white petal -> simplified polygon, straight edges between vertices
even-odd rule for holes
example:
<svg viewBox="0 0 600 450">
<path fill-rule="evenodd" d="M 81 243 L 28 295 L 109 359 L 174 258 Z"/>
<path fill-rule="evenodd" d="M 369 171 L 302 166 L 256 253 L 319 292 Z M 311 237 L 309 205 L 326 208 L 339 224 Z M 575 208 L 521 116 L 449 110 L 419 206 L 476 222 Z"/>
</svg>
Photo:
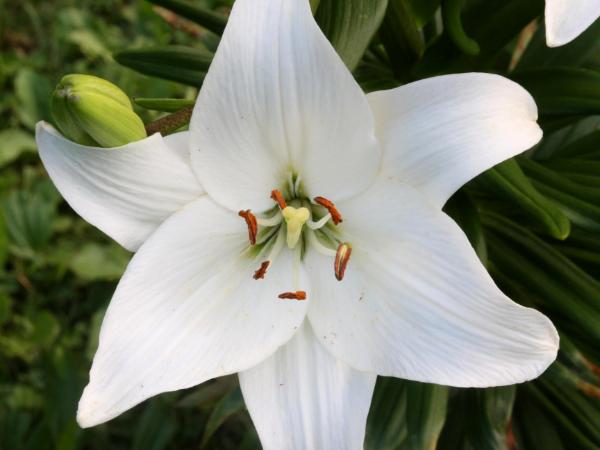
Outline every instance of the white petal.
<svg viewBox="0 0 600 450">
<path fill-rule="evenodd" d="M 84 219 L 101 230 L 129 250 L 135 251 L 157 227 L 161 223 L 177 209 L 204 194 L 203 190 L 191 169 L 189 160 L 188 133 L 182 133 L 164 138 L 158 134 L 122 147 L 111 149 L 81 146 L 66 139 L 47 123 L 39 122 L 36 131 L 36 138 L 41 159 L 54 184 L 71 207 Z"/>
<path fill-rule="evenodd" d="M 305 323 L 297 334 L 273 356 L 258 366 L 240 373 L 239 378 L 244 398 L 265 450 L 321 450 L 358 450 L 363 448 L 366 421 L 376 379 L 376 374 L 360 372 L 354 370 L 325 351 L 315 337 L 309 323 Z"/>
<path fill-rule="evenodd" d="M 391 90 L 371 93 L 368 97 L 376 118 L 379 137 L 384 147 L 383 168 L 386 174 L 421 190 L 433 203 L 441 208 L 448 198 L 458 189 L 475 176 L 501 162 L 530 148 L 541 139 L 542 132 L 536 122 L 537 108 L 531 96 L 517 84 L 507 79 L 496 75 L 477 73 L 440 76 L 419 81 Z"/>
<path fill-rule="evenodd" d="M 380 182 L 363 195 L 338 205 L 344 217 L 344 239 L 352 243 L 353 251 L 343 282 L 334 279 L 331 259 L 312 253 L 306 258 L 314 296 L 308 315 L 318 337 L 332 353 L 356 369 L 418 381 L 464 387 L 481 387 L 519 383 L 539 376 L 555 358 L 558 346 L 558 335 L 551 322 L 541 313 L 514 303 L 499 290 L 481 264 L 463 232 L 449 217 L 429 205 L 422 195 L 413 189 L 390 180 Z"/>
<path fill-rule="evenodd" d="M 160 393 L 190 387 L 211 378 L 244 370 L 261 362 L 289 340 L 304 318 L 308 301 L 283 301 L 276 297 L 284 291 L 310 290 L 303 270 L 291 257 L 292 253 L 285 251 L 273 263 L 265 279 L 257 282 L 251 277 L 260 264 L 247 254 L 247 233 L 244 221 L 231 212 L 217 205 L 205 196 L 171 216 L 142 246 L 133 258 L 113 297 L 102 325 L 99 345 L 90 374 L 90 381 L 79 403 L 78 420 L 83 427 L 96 425 L 112 418 L 147 398 Z"/>
<path fill-rule="evenodd" d="M 551 47 L 555 47 L 563 45 L 573 40 L 589 27 L 600 15 L 600 0 L 546 0 L 545 18 L 546 26 L 546 37 L 547 45 Z"/>
<path fill-rule="evenodd" d="M 207 192 L 218 202 L 234 210 L 247 209 L 264 210 L 273 206 L 269 196 L 272 189 L 283 187 L 292 173 L 301 177 L 308 195 L 322 195 L 335 200 L 349 197 L 369 186 L 380 163 L 380 153 L 375 136 L 373 117 L 363 93 L 314 21 L 308 0 L 236 0 L 228 24 L 213 62 L 201 89 L 191 122 L 192 142 L 192 163 Z"/>
</svg>

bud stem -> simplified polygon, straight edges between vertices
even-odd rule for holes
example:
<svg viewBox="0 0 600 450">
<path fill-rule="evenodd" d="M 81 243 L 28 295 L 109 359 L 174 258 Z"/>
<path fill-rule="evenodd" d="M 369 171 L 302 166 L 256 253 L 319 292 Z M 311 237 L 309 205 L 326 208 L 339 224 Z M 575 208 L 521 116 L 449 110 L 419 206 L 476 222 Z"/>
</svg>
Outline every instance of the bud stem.
<svg viewBox="0 0 600 450">
<path fill-rule="evenodd" d="M 157 132 L 161 133 L 164 136 L 172 133 L 189 123 L 193 112 L 193 107 L 190 106 L 151 122 L 145 125 L 146 131 L 149 136 Z"/>
</svg>

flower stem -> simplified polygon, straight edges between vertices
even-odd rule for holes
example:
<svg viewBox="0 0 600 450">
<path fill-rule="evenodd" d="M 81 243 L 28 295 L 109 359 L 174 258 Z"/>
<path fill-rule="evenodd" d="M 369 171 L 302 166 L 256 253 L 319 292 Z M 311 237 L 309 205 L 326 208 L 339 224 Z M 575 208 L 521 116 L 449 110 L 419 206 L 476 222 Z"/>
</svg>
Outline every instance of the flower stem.
<svg viewBox="0 0 600 450">
<path fill-rule="evenodd" d="M 146 131 L 149 136 L 157 132 L 161 133 L 164 136 L 172 133 L 184 126 L 188 124 L 191 118 L 193 110 L 193 106 L 190 106 L 151 122 L 145 125 Z"/>
</svg>

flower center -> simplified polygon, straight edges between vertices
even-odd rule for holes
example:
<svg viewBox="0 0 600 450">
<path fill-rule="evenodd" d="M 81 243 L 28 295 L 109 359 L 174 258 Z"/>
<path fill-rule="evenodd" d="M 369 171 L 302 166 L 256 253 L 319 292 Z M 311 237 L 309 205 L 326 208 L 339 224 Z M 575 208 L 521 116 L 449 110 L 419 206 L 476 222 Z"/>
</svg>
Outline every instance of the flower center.
<svg viewBox="0 0 600 450">
<path fill-rule="evenodd" d="M 324 197 L 315 197 L 312 201 L 299 194 L 299 182 L 290 183 L 290 194 L 286 197 L 278 190 L 273 190 L 270 195 L 276 205 L 269 213 L 259 216 L 254 215 L 250 210 L 243 210 L 238 213 L 247 223 L 250 245 L 249 252 L 257 259 L 262 261 L 259 268 L 254 272 L 254 280 L 261 280 L 265 278 L 272 263 L 287 244 L 287 248 L 292 251 L 301 259 L 309 248 L 332 258 L 335 278 L 342 282 L 353 249 L 350 244 L 341 240 L 337 226 L 343 222 L 342 216 L 332 201 Z M 294 290 L 279 295 L 278 299 L 303 301 L 307 298 L 306 291 Z"/>
</svg>

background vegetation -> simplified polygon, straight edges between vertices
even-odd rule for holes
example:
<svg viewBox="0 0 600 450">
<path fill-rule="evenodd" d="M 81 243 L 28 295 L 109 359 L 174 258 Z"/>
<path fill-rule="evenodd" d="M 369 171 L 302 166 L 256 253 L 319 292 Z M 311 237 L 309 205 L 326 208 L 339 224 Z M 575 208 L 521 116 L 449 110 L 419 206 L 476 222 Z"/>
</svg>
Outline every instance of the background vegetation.
<svg viewBox="0 0 600 450">
<path fill-rule="evenodd" d="M 312 0 L 319 24 L 366 91 L 388 88 L 429 76 L 451 72 L 484 71 L 504 74 L 523 84 L 537 99 L 545 139 L 527 154 L 497 166 L 470 183 L 449 201 L 446 210 L 458 221 L 499 285 L 516 301 L 543 310 L 559 328 L 562 342 L 559 359 L 540 379 L 524 385 L 484 390 L 458 389 L 380 378 L 368 421 L 367 449 L 442 450 L 600 450 L 600 101 L 600 22 L 568 46 L 549 50 L 544 43 L 541 0 Z M 0 316 L 0 450 L 57 449 L 260 449 L 234 377 L 226 377 L 189 390 L 158 396 L 105 425 L 81 431 L 74 421 L 77 401 L 86 381 L 103 312 L 131 255 L 73 214 L 49 181 L 36 153 L 33 131 L 36 121 L 50 118 L 48 101 L 53 87 L 63 74 L 77 72 L 97 75 L 115 82 L 132 97 L 194 98 L 217 44 L 231 2 L 214 0 L 151 0 L 154 4 L 121 0 L 44 0 L 17 2 L 0 1 Z M 138 111 L 147 122 L 162 113 L 139 107 Z"/>
</svg>

